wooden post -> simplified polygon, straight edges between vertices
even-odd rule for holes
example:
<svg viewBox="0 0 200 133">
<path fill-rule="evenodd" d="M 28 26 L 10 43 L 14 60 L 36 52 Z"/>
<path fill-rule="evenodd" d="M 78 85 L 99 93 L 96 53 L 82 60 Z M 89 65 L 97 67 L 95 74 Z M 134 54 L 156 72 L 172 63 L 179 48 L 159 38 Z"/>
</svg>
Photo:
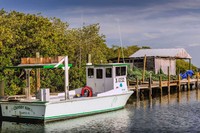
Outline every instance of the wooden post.
<svg viewBox="0 0 200 133">
<path fill-rule="evenodd" d="M 198 84 L 199 80 L 199 72 L 197 72 L 197 80 L 196 85 L 196 89 L 198 89 L 199 83 Z"/>
<path fill-rule="evenodd" d="M 159 82 L 160 92 L 160 96 L 162 96 L 162 78 L 163 77 L 159 76 Z"/>
<path fill-rule="evenodd" d="M 190 76 L 187 77 L 188 82 L 187 87 L 189 91 L 190 89 Z"/>
<path fill-rule="evenodd" d="M 152 92 L 151 79 L 151 75 L 150 73 L 149 82 L 149 98 L 152 98 Z"/>
<path fill-rule="evenodd" d="M 26 73 L 26 92 L 25 90 L 26 98 L 29 99 L 30 99 L 30 95 L 31 97 L 30 92 L 31 94 L 30 85 L 30 73 L 31 69 L 25 69 Z"/>
<path fill-rule="evenodd" d="M 191 59 L 189 59 L 189 70 L 191 70 Z"/>
<path fill-rule="evenodd" d="M 1 81 L 0 82 L 0 97 L 3 97 L 4 95 L 5 83 L 5 81 L 3 80 Z"/>
<path fill-rule="evenodd" d="M 168 65 L 168 94 L 170 94 L 170 70 Z"/>
<path fill-rule="evenodd" d="M 178 75 L 178 92 L 182 91 L 181 90 L 181 78 L 179 73 Z"/>
<path fill-rule="evenodd" d="M 35 75 L 36 83 L 35 84 L 36 92 L 38 92 L 40 88 L 40 69 L 38 68 L 37 67 Z M 40 60 L 40 53 L 38 52 L 36 52 L 36 64 L 39 64 L 40 63 L 39 58 Z"/>
<path fill-rule="evenodd" d="M 146 64 L 146 55 L 145 53 L 143 64 L 143 68 L 142 81 L 144 83 L 145 76 Z"/>
<path fill-rule="evenodd" d="M 139 99 L 139 89 L 138 82 L 138 78 L 136 78 L 136 94 L 137 102 Z"/>
</svg>

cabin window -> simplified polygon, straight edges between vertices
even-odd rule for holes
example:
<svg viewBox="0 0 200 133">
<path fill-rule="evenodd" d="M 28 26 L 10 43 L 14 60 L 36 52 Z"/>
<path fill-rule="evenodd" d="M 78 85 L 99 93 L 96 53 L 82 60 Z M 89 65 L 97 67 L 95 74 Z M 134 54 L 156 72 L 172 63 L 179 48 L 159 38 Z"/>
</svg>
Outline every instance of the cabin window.
<svg viewBox="0 0 200 133">
<path fill-rule="evenodd" d="M 126 67 L 116 67 L 116 76 L 122 76 L 126 75 Z"/>
<path fill-rule="evenodd" d="M 101 69 L 96 69 L 96 78 L 98 79 L 102 79 L 103 77 L 103 70 Z"/>
<path fill-rule="evenodd" d="M 106 68 L 106 78 L 112 78 L 112 68 Z"/>
<path fill-rule="evenodd" d="M 121 67 L 121 76 L 127 75 L 126 74 L 126 67 Z"/>
<path fill-rule="evenodd" d="M 88 68 L 88 76 L 89 78 L 93 78 L 94 76 L 94 69 L 92 68 Z"/>
</svg>

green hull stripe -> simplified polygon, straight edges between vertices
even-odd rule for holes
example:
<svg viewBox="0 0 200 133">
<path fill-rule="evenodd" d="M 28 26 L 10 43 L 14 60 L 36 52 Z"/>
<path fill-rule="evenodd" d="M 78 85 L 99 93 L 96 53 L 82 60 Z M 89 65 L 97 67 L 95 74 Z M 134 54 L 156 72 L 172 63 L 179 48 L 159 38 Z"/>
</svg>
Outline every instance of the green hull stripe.
<svg viewBox="0 0 200 133">
<path fill-rule="evenodd" d="M 64 115 L 54 116 L 45 117 L 45 120 L 55 119 L 69 117 L 75 117 L 87 115 L 93 114 L 106 112 L 111 111 L 117 110 L 123 108 L 124 108 L 124 106 L 120 106 L 120 107 L 113 108 L 102 110 L 100 110 L 88 112 L 79 113 L 73 114 Z"/>
</svg>

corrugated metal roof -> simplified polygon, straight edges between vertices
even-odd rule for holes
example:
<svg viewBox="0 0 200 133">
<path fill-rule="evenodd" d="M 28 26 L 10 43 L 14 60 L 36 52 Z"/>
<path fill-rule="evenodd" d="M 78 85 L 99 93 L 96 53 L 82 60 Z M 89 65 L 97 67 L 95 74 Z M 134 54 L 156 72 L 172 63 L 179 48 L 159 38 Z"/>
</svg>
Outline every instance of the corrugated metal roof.
<svg viewBox="0 0 200 133">
<path fill-rule="evenodd" d="M 192 57 L 188 54 L 184 48 L 175 48 L 171 49 L 141 49 L 136 52 L 130 56 L 128 57 L 132 58 L 139 57 L 144 57 L 146 54 L 146 56 L 161 57 L 171 57 L 178 58 L 187 59 L 191 59 Z"/>
</svg>

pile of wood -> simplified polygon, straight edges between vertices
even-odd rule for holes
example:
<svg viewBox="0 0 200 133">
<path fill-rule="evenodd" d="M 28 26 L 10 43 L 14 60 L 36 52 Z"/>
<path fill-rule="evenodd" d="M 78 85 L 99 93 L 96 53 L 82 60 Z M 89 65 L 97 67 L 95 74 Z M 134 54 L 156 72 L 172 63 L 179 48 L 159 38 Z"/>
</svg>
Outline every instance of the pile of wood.
<svg viewBox="0 0 200 133">
<path fill-rule="evenodd" d="M 63 56 L 58 56 L 56 57 L 49 57 L 35 58 L 21 58 L 21 64 L 46 64 L 57 63 L 65 57 Z"/>
</svg>

